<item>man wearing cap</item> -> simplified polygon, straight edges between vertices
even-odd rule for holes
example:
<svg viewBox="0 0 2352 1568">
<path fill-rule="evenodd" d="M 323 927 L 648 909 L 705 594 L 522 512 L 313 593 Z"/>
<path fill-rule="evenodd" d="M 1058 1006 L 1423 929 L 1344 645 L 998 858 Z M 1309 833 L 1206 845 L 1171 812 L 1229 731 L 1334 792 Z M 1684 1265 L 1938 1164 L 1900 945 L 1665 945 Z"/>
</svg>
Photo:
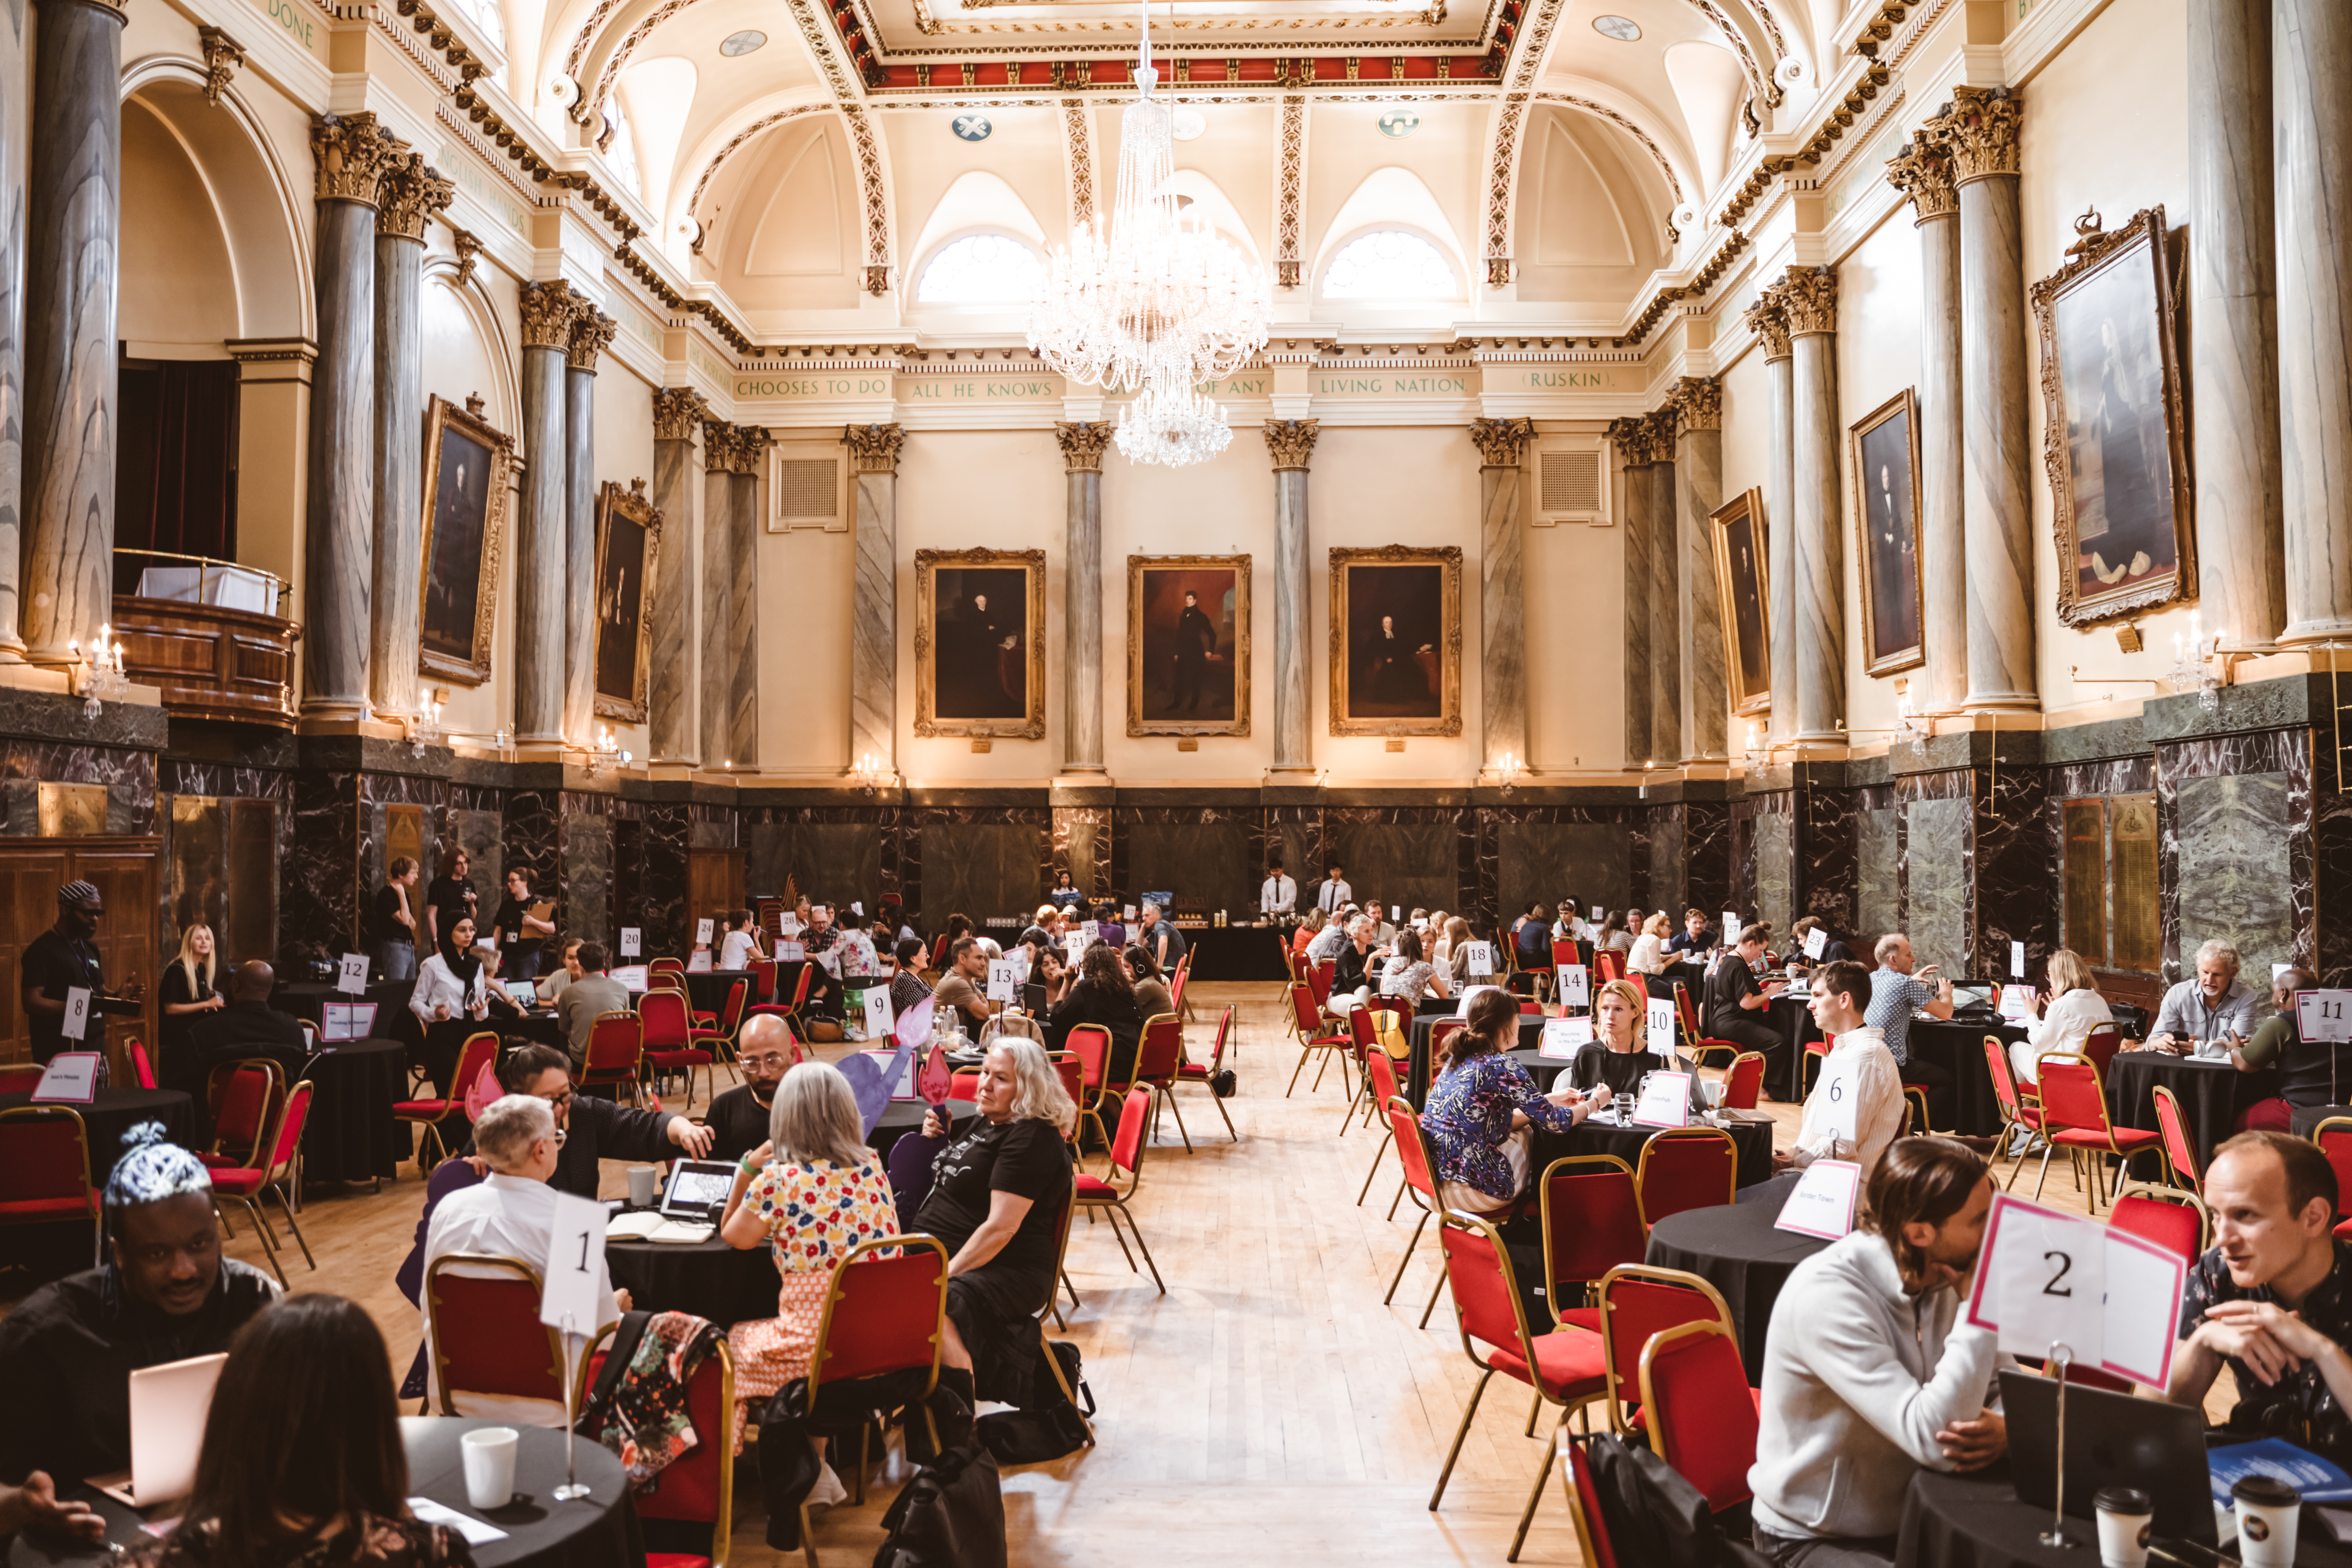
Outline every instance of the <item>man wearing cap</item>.
<svg viewBox="0 0 2352 1568">
<path fill-rule="evenodd" d="M 87 1022 L 79 1040 L 68 1040 L 64 1032 L 69 992 L 77 988 L 89 991 L 89 1014 L 139 1012 L 144 987 L 135 980 L 118 995 L 110 995 L 105 987 L 100 958 L 94 939 L 106 910 L 98 888 L 79 879 L 58 889 L 58 921 L 26 945 L 20 959 L 21 996 L 35 1059 L 45 1065 L 67 1049 L 104 1049 L 104 1029 L 93 1017 Z"/>
<path fill-rule="evenodd" d="M 128 1468 L 131 1459 L 128 1377 L 133 1371 L 226 1351 L 236 1331 L 281 1295 L 276 1284 L 258 1268 L 221 1256 L 209 1174 L 193 1152 L 167 1142 L 162 1123 L 150 1121 L 132 1128 L 103 1192 L 108 1261 L 99 1268 L 70 1275 L 33 1292 L 0 1323 L 0 1479 L 17 1479 L 38 1468 L 65 1487 Z"/>
</svg>

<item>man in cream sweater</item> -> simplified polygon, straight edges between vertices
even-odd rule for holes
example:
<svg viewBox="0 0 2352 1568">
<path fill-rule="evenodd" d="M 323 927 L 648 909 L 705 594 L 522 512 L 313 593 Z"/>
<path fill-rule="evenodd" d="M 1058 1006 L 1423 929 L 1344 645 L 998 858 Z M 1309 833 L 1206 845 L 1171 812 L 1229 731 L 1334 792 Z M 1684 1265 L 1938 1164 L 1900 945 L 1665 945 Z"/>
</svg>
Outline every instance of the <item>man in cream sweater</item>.
<svg viewBox="0 0 2352 1568">
<path fill-rule="evenodd" d="M 1953 1139 L 1911 1138 L 1894 1142 L 1868 1178 L 1864 1212 L 1853 1232 L 1797 1267 L 1775 1303 L 1768 1335 L 1756 1462 L 1750 1470 L 1756 1547 L 1781 1568 L 1882 1568 L 1892 1563 L 1906 1491 L 1918 1468 L 1972 1471 L 1998 1458 L 2007 1449 L 2004 1418 L 1993 1408 L 1997 1356 L 1993 1335 L 1958 1321 L 1960 1305 L 1981 1246 L 1993 1188 L 1983 1160 Z"/>
</svg>

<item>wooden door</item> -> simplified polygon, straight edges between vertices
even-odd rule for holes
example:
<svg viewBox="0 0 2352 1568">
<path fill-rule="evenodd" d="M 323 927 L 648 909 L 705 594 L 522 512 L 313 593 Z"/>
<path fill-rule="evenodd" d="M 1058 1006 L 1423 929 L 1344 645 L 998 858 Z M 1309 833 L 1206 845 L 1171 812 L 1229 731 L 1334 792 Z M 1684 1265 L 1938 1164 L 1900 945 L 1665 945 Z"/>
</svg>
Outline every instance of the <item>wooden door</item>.
<svg viewBox="0 0 2352 1568">
<path fill-rule="evenodd" d="M 689 850 L 688 897 L 685 939 L 689 948 L 698 921 L 743 906 L 745 872 L 742 850 L 729 848 L 693 848 Z"/>
<path fill-rule="evenodd" d="M 146 985 L 146 1004 L 139 1015 L 108 1016 L 106 1038 L 116 1083 L 131 1082 L 125 1043 L 132 1037 L 154 1043 L 155 994 L 159 974 L 157 879 L 161 840 L 154 837 L 94 836 L 77 838 L 0 840 L 0 909 L 8 911 L 12 922 L 0 938 L 0 981 L 5 987 L 0 1008 L 7 1031 L 0 1045 L 0 1059 L 21 1061 L 30 1058 L 29 1035 L 21 1003 L 22 981 L 17 961 L 23 947 L 56 922 L 56 889 L 74 879 L 87 880 L 98 889 L 109 910 L 95 938 L 109 986 L 121 989 L 135 979 Z"/>
</svg>

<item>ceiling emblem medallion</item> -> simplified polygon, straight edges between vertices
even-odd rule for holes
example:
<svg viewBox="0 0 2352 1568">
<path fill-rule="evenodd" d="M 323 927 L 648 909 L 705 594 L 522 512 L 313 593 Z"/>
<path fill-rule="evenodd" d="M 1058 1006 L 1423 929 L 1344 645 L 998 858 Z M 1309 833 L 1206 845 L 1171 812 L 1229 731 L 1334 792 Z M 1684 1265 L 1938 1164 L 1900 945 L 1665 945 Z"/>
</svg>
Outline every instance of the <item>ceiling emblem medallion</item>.
<svg viewBox="0 0 2352 1568">
<path fill-rule="evenodd" d="M 719 52 L 726 58 L 738 58 L 754 52 L 765 45 L 768 40 L 765 33 L 756 29 L 747 29 L 729 35 L 719 45 Z"/>
<path fill-rule="evenodd" d="M 1629 42 L 1637 41 L 1642 36 L 1642 30 L 1638 24 L 1624 16 L 1603 15 L 1595 17 L 1592 22 L 1594 29 L 1606 37 L 1617 41 Z"/>
<path fill-rule="evenodd" d="M 1411 136 L 1418 128 L 1421 120 L 1417 113 L 1408 109 L 1398 108 L 1388 110 L 1380 115 L 1376 122 L 1378 130 L 1384 135 L 1392 139 L 1401 139 Z"/>
<path fill-rule="evenodd" d="M 1206 132 L 1206 119 L 1197 109 L 1179 108 L 1173 111 L 1173 137 L 1180 142 L 1188 142 L 1198 138 Z"/>
<path fill-rule="evenodd" d="M 978 142 L 985 140 L 991 135 L 992 129 L 992 123 L 985 116 L 974 113 L 957 115 L 952 119 L 951 127 L 956 136 L 969 142 Z"/>
</svg>

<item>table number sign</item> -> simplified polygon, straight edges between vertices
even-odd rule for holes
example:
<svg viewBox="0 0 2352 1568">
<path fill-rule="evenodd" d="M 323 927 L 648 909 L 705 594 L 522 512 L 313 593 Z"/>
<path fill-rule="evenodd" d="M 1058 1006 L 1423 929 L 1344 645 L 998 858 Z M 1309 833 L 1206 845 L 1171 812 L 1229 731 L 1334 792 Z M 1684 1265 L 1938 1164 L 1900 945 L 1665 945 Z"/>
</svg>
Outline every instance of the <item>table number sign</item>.
<svg viewBox="0 0 2352 1568">
<path fill-rule="evenodd" d="M 696 942 L 698 946 L 708 946 L 713 939 L 715 921 L 709 918 L 698 920 L 697 927 Z"/>
<path fill-rule="evenodd" d="M 2026 977 L 2026 943 L 2021 941 L 2013 941 L 2011 944 L 2011 963 L 2012 978 L 2021 980 Z"/>
<path fill-rule="evenodd" d="M 1726 948 L 1737 947 L 1743 927 L 1735 910 L 1725 910 L 1722 914 L 1721 943 Z"/>
<path fill-rule="evenodd" d="M 622 957 L 636 957 L 642 954 L 642 928 L 621 928 L 619 934 L 619 951 Z"/>
<path fill-rule="evenodd" d="M 377 1004 L 323 1002 L 321 1008 L 321 1041 L 327 1043 L 347 1043 L 371 1037 L 377 1010 Z"/>
<path fill-rule="evenodd" d="M 1080 932 L 1085 943 L 1089 945 L 1098 938 L 1100 933 L 1100 926 L 1098 921 L 1090 920 L 1081 922 Z"/>
<path fill-rule="evenodd" d="M 2000 1350 L 2039 1359 L 2054 1342 L 2071 1347 L 2075 1361 L 2158 1389 L 2168 1384 L 2186 1265 L 2177 1255 L 2136 1237 L 2088 1219 L 2047 1208 L 2003 1193 L 1995 1196 L 1965 1321 L 1996 1334 Z"/>
<path fill-rule="evenodd" d="M 558 1192 L 549 1253 L 543 1263 L 541 1321 L 572 1334 L 590 1334 L 611 1318 L 614 1305 L 601 1289 L 607 1217 L 602 1203 Z"/>
<path fill-rule="evenodd" d="M 1558 1018 L 1546 1021 L 1538 1043 L 1539 1056 L 1552 1059 L 1571 1059 L 1593 1038 L 1592 1026 L 1590 1018 Z"/>
<path fill-rule="evenodd" d="M 775 960 L 780 963 L 806 961 L 805 944 L 796 940 L 780 940 L 775 946 Z"/>
<path fill-rule="evenodd" d="M 66 1038 L 79 1041 L 85 1039 L 92 999 L 92 991 L 86 987 L 68 987 L 66 994 L 64 1016 L 61 1025 L 61 1034 Z"/>
<path fill-rule="evenodd" d="M 893 1009 L 889 991 L 886 985 L 868 985 L 862 993 L 862 1005 L 865 1023 L 864 1038 L 887 1037 L 893 1030 Z"/>
<path fill-rule="evenodd" d="M 1816 1158 L 1806 1168 L 1774 1224 L 1780 1229 L 1835 1241 L 1852 1232 L 1862 1174 L 1861 1165 L 1853 1162 Z"/>
<path fill-rule="evenodd" d="M 367 982 L 369 961 L 364 954 L 347 952 L 341 956 L 338 968 L 337 989 L 340 993 L 355 995 L 363 994 Z"/>
<path fill-rule="evenodd" d="M 96 1052 L 64 1052 L 53 1058 L 29 1098 L 33 1103 L 90 1104 L 94 1100 L 101 1055 Z"/>
<path fill-rule="evenodd" d="M 1682 1127 L 1689 1125 L 1689 1097 L 1692 1074 L 1677 1072 L 1653 1072 L 1644 1079 L 1631 1119 L 1634 1125 L 1659 1127 Z"/>
<path fill-rule="evenodd" d="M 1597 925 L 1605 921 L 1605 910 L 1602 905 L 1593 905 L 1591 909 L 1591 921 Z"/>
<path fill-rule="evenodd" d="M 2030 1021 L 2033 1015 L 2034 994 L 2032 985 L 2010 984 L 2000 987 L 1997 1008 L 2000 1017 L 2013 1022 Z"/>
<path fill-rule="evenodd" d="M 1021 983 L 1016 964 L 1009 960 L 992 960 L 989 963 L 985 994 L 991 1002 L 1011 1003 L 1015 1000 L 1017 990 Z"/>
<path fill-rule="evenodd" d="M 802 929 L 802 924 L 796 913 L 787 912 L 781 916 L 780 931 L 783 936 L 797 936 Z"/>
<path fill-rule="evenodd" d="M 1809 1102 L 1817 1107 L 1823 1120 L 1822 1125 L 1845 1144 L 1858 1142 L 1859 1063 L 1850 1057 L 1841 1057 L 1833 1051 L 1822 1058 L 1822 1064 Z"/>
<path fill-rule="evenodd" d="M 1486 991 L 1502 989 L 1488 983 L 1487 984 L 1465 984 L 1458 1002 L 1456 1016 L 1466 1020 L 1469 1016 L 1469 1009 L 1478 994 Z"/>
<path fill-rule="evenodd" d="M 611 973 L 611 977 L 619 982 L 632 994 L 643 994 L 648 987 L 648 966 L 641 964 L 615 968 Z"/>
<path fill-rule="evenodd" d="M 2338 1043 L 2352 1041 L 2352 991 L 2338 989 L 2298 991 L 2295 994 L 2298 1033 L 2304 1041 Z"/>
<path fill-rule="evenodd" d="M 1475 941 L 1466 944 L 1467 964 L 1467 975 L 1475 978 L 1491 977 L 1495 973 L 1495 960 L 1493 943 L 1482 941 Z"/>
<path fill-rule="evenodd" d="M 1563 964 L 1557 969 L 1558 999 L 1563 1006 L 1587 1007 L 1590 1004 L 1589 974 L 1583 964 Z"/>
<path fill-rule="evenodd" d="M 1807 957 L 1817 962 L 1822 958 L 1827 944 L 1826 929 L 1817 926 L 1807 933 L 1803 950 Z"/>
<path fill-rule="evenodd" d="M 713 955 L 708 948 L 704 946 L 690 953 L 686 968 L 689 973 L 711 973 L 713 969 Z"/>
<path fill-rule="evenodd" d="M 1646 1040 L 1648 1047 L 1653 1053 L 1670 1058 L 1675 1052 L 1676 1027 L 1675 1005 L 1669 1000 L 1652 998 L 1646 1004 Z"/>
</svg>

